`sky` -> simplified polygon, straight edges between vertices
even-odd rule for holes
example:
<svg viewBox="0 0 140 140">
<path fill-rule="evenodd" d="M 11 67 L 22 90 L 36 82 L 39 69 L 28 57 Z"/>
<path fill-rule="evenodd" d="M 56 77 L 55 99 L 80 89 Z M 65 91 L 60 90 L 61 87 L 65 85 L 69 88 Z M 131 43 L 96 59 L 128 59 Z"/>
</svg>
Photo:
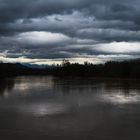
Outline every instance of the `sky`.
<svg viewBox="0 0 140 140">
<path fill-rule="evenodd" d="M 11 63 L 19 62 L 23 63 L 46 64 L 54 64 L 61 63 L 62 59 L 67 59 L 73 62 L 83 63 L 84 61 L 88 61 L 92 63 L 103 63 L 107 61 L 114 60 L 122 60 L 140 58 L 140 0 L 0 0 L 0 61 L 5 62 L 13 62 Z"/>
</svg>

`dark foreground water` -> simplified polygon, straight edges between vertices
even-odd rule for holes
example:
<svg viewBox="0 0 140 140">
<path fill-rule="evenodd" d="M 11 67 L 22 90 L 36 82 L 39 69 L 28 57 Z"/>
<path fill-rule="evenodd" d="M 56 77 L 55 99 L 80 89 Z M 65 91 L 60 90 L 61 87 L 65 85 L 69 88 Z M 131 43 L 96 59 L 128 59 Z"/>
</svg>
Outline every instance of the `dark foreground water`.
<svg viewBox="0 0 140 140">
<path fill-rule="evenodd" d="M 66 78 L 42 77 L 18 77 L 0 81 L 0 140 L 140 140 L 140 81 L 130 80 L 101 80 L 93 79 L 71 78 Z"/>
</svg>

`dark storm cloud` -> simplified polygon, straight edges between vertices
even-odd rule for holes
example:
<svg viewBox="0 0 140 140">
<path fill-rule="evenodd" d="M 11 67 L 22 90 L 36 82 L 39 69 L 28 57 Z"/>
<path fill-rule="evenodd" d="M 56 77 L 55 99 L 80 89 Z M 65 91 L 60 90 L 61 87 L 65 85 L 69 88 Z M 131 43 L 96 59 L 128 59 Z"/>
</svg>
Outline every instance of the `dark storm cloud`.
<svg viewBox="0 0 140 140">
<path fill-rule="evenodd" d="M 85 0 L 75 0 L 77 1 L 71 0 L 36 0 L 11 0 L 0 0 L 0 13 L 1 13 L 0 17 L 1 21 L 5 22 L 7 21 L 11 21 L 15 20 L 19 18 L 25 18 L 36 17 L 43 16 L 47 14 L 51 14 L 58 13 L 68 12 L 72 10 L 73 9 L 79 9 L 83 8 L 88 5 L 91 4 L 87 2 L 91 0 L 83 1 Z"/>
<path fill-rule="evenodd" d="M 74 10 L 80 11 L 84 11 L 88 14 L 90 14 L 100 19 L 114 19 L 129 20 L 138 21 L 139 11 L 138 0 L 134 0 L 133 2 L 129 0 L 118 1 L 112 0 L 56 0 L 27 0 L 11 0 L 0 0 L 0 17 L 1 23 L 4 22 L 8 23 L 13 22 L 18 19 L 24 19 L 33 18 L 42 17 L 47 15 L 58 14 L 62 14 L 71 12 Z M 61 21 L 58 17 L 56 20 Z"/>
<path fill-rule="evenodd" d="M 94 16 L 98 19 L 104 19 L 111 20 L 113 19 L 133 21 L 133 22 L 138 23 L 140 10 L 139 9 L 139 0 L 132 0 L 134 1 L 128 0 L 117 0 L 119 1 L 111 0 L 17 0 L 0 0 L 0 19 L 1 23 L 3 22 L 8 23 L 13 22 L 18 19 L 25 19 L 41 17 L 48 15 L 57 14 L 71 13 L 70 12 L 74 11 L 72 10 L 83 11 Z M 61 21 L 57 17 L 56 20 Z"/>
<path fill-rule="evenodd" d="M 140 51 L 130 50 L 132 49 L 127 50 L 129 47 L 129 43 L 125 51 L 120 51 L 116 50 L 116 52 L 112 51 L 108 51 L 101 49 L 97 49 L 104 44 L 109 44 L 109 47 L 112 42 L 140 42 L 140 17 L 139 19 L 140 11 L 140 1 L 138 0 L 83 0 L 0 0 L 0 53 L 10 57 L 14 57 L 25 56 L 29 58 L 62 58 L 77 57 L 87 55 L 110 54 L 140 54 Z M 137 47 L 134 48 L 137 50 Z"/>
</svg>

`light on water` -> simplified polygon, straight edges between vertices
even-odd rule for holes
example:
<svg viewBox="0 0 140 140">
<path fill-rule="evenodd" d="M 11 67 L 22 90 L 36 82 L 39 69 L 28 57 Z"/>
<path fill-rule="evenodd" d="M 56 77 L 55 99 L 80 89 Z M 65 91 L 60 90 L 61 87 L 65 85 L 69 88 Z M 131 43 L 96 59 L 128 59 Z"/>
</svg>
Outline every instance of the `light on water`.
<svg viewBox="0 0 140 140">
<path fill-rule="evenodd" d="M 135 94 L 137 95 L 134 94 L 130 95 L 132 94 L 128 95 L 124 95 L 124 93 L 119 93 L 115 92 L 113 95 L 105 94 L 107 95 L 102 95 L 101 98 L 103 101 L 108 102 L 115 104 L 121 105 L 122 104 L 130 104 L 133 103 L 131 104 L 135 103 L 140 102 L 140 95 Z"/>
<path fill-rule="evenodd" d="M 48 103 L 44 104 L 46 103 L 42 104 L 32 103 L 33 104 L 25 105 L 24 105 L 19 108 L 21 110 L 19 110 L 20 112 L 25 114 L 34 116 L 35 117 L 42 117 L 48 115 L 53 115 L 61 113 L 65 111 L 65 107 L 61 105 L 57 104 L 55 104 L 51 103 L 51 104 Z"/>
<path fill-rule="evenodd" d="M 67 140 L 71 139 L 82 140 L 125 140 L 123 139 L 130 140 L 134 139 L 138 140 L 140 137 L 139 131 L 140 129 L 140 87 L 140 81 L 122 80 L 100 80 L 89 78 L 90 79 L 78 78 L 67 78 L 45 77 L 18 77 L 14 78 L 7 79 L 1 84 L 0 93 L 0 139 L 11 139 L 15 140 L 22 139 L 24 140 L 29 139 L 47 139 L 52 140 L 56 139 Z"/>
</svg>

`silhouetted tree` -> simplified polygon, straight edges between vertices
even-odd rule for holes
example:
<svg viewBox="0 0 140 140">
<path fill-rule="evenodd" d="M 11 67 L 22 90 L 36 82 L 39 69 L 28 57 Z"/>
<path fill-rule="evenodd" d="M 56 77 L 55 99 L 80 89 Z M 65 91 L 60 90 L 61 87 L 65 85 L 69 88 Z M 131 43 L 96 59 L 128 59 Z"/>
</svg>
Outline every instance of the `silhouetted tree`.
<svg viewBox="0 0 140 140">
<path fill-rule="evenodd" d="M 30 68 L 21 64 L 17 63 L 18 64 L 0 63 L 0 78 L 8 77 L 11 76 L 30 75 L 46 75 L 65 76 L 82 76 L 86 77 L 90 76 L 95 77 L 103 77 L 122 78 L 140 78 L 140 59 L 136 60 L 127 61 L 119 62 L 111 62 L 111 61 L 104 64 L 92 64 L 88 62 L 86 62 L 83 64 L 74 63 L 70 63 L 69 60 L 64 59 L 61 65 L 55 65 L 48 67 L 40 69 L 34 68 Z"/>
<path fill-rule="evenodd" d="M 70 64 L 69 60 L 64 59 L 63 61 L 62 59 L 62 66 L 64 67 L 65 66 L 69 66 Z"/>
</svg>

